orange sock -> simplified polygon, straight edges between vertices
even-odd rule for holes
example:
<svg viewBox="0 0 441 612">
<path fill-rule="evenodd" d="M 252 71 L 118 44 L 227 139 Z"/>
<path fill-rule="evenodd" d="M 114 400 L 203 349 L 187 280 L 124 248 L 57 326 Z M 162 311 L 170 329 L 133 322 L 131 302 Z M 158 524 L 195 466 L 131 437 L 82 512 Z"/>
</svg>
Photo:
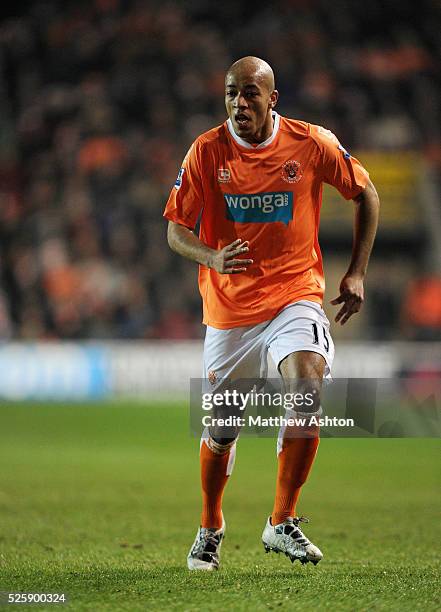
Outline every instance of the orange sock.
<svg viewBox="0 0 441 612">
<path fill-rule="evenodd" d="M 222 525 L 222 500 L 223 494 L 232 466 L 227 475 L 228 465 L 231 454 L 235 452 L 235 447 L 228 446 L 224 453 L 220 448 L 215 453 L 207 444 L 205 438 L 201 444 L 200 455 L 202 494 L 202 505 L 201 526 L 207 528 L 220 528 Z"/>
<path fill-rule="evenodd" d="M 282 450 L 278 455 L 278 469 L 275 500 L 272 515 L 272 524 L 276 525 L 284 521 L 290 516 L 295 516 L 295 509 L 301 488 L 307 478 L 313 463 L 319 443 L 318 430 L 313 437 L 284 437 Z"/>
</svg>

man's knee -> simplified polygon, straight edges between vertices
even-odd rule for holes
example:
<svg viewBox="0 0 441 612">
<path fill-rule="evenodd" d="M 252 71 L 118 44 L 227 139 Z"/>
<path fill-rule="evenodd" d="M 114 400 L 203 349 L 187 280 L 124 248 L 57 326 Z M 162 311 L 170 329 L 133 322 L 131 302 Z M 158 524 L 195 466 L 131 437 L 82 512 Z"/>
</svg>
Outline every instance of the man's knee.
<svg viewBox="0 0 441 612">
<path fill-rule="evenodd" d="M 240 431 L 240 427 L 235 424 L 231 425 L 222 425 L 217 422 L 211 425 L 208 429 L 209 437 L 216 443 L 222 446 L 232 446 L 239 435 Z M 231 416 L 236 417 L 236 413 L 232 415 L 230 409 L 227 411 L 222 410 L 218 411 L 215 411 L 214 417 L 220 419 L 226 419 Z"/>
<path fill-rule="evenodd" d="M 235 443 L 238 437 L 232 438 L 225 438 L 219 437 L 215 438 L 210 435 L 209 437 L 205 439 L 207 446 L 216 454 L 221 454 L 219 455 L 225 454 L 231 450 Z"/>
<path fill-rule="evenodd" d="M 221 438 L 209 436 L 211 437 L 209 438 L 221 446 L 231 446 L 237 440 L 237 436 L 234 438 Z"/>
<path fill-rule="evenodd" d="M 297 351 L 290 354 L 279 364 L 279 369 L 283 379 L 285 380 L 298 379 L 310 379 L 322 382 L 326 366 L 326 362 L 323 356 L 318 353 L 315 353 L 311 351 Z"/>
<path fill-rule="evenodd" d="M 316 415 L 321 413 L 321 396 L 322 382 L 326 365 L 324 358 L 320 354 L 307 351 L 300 351 L 288 355 L 282 362 L 279 368 L 283 379 L 285 391 L 302 396 L 303 400 L 300 406 L 296 406 L 296 412 L 304 414 Z"/>
</svg>

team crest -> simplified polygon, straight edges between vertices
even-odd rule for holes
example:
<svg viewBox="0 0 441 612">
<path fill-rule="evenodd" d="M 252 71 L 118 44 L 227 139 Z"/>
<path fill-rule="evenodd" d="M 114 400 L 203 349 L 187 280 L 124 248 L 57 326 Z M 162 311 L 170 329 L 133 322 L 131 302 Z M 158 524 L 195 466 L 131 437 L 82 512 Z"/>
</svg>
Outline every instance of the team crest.
<svg viewBox="0 0 441 612">
<path fill-rule="evenodd" d="M 299 182 L 303 175 L 299 162 L 294 160 L 289 160 L 284 163 L 282 167 L 282 177 L 285 182 L 291 183 L 295 183 Z"/>
<path fill-rule="evenodd" d="M 218 182 L 222 183 L 226 183 L 230 182 L 231 177 L 230 170 L 225 168 L 218 168 Z"/>
<path fill-rule="evenodd" d="M 214 370 L 210 370 L 208 373 L 208 380 L 212 386 L 213 385 L 217 382 L 217 374 Z"/>
</svg>

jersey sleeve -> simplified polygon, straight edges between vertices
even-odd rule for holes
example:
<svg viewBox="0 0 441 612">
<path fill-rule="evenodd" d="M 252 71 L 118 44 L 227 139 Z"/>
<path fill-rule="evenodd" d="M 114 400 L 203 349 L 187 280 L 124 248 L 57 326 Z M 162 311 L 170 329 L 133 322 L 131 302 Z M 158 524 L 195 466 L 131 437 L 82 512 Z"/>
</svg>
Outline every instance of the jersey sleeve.
<svg viewBox="0 0 441 612">
<path fill-rule="evenodd" d="M 319 126 L 311 125 L 311 135 L 318 147 L 319 152 L 318 155 L 317 167 L 323 181 L 335 187 L 346 200 L 352 199 L 358 195 L 366 186 L 369 180 L 369 174 L 357 159 L 351 156 L 340 143 L 337 138 L 331 131 Z"/>
<path fill-rule="evenodd" d="M 204 204 L 201 169 L 200 148 L 198 141 L 195 141 L 190 148 L 183 161 L 173 188 L 168 199 L 163 216 L 169 220 L 187 227 L 191 229 L 194 229 Z"/>
</svg>

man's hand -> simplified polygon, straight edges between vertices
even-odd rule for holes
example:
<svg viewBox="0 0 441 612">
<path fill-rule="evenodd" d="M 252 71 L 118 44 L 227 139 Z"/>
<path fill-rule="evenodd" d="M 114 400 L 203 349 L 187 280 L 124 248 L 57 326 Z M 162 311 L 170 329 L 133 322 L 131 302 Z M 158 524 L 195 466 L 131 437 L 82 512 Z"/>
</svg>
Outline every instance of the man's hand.
<svg viewBox="0 0 441 612">
<path fill-rule="evenodd" d="M 246 271 L 248 266 L 253 263 L 253 259 L 237 259 L 238 256 L 249 251 L 249 241 L 242 242 L 242 238 L 236 240 L 222 249 L 214 252 L 209 261 L 209 267 L 212 268 L 221 274 L 235 274 Z"/>
<path fill-rule="evenodd" d="M 200 264 L 216 270 L 219 274 L 236 274 L 246 271 L 248 266 L 253 263 L 253 259 L 237 259 L 237 256 L 241 255 L 249 251 L 249 242 L 238 239 L 226 246 L 222 249 L 218 250 L 210 248 L 199 239 L 190 228 L 171 221 L 169 221 L 168 228 L 168 241 L 170 248 L 181 255 L 190 259 Z"/>
<path fill-rule="evenodd" d="M 340 325 L 344 325 L 352 315 L 358 312 L 361 308 L 364 298 L 363 278 L 361 276 L 347 275 L 342 279 L 340 286 L 340 295 L 329 303 L 336 305 L 343 303 L 342 307 L 335 318 L 335 323 L 340 321 Z"/>
</svg>

